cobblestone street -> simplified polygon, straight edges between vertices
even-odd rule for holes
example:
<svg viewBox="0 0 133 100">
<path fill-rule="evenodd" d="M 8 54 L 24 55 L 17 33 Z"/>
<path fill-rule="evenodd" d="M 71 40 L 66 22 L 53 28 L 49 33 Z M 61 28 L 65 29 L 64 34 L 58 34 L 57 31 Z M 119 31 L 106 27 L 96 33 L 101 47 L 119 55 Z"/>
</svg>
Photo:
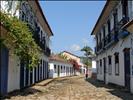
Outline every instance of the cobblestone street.
<svg viewBox="0 0 133 100">
<path fill-rule="evenodd" d="M 105 85 L 101 82 L 95 81 L 91 79 L 88 79 L 87 81 L 82 77 L 74 76 L 76 77 L 71 77 L 56 79 L 54 80 L 50 83 L 45 86 L 42 84 L 36 84 L 36 85 L 21 91 L 22 92 L 17 92 L 13 93 L 6 97 L 6 99 L 17 100 L 133 100 L 133 95 L 123 90 L 118 87 L 114 87 L 114 88 Z"/>
</svg>

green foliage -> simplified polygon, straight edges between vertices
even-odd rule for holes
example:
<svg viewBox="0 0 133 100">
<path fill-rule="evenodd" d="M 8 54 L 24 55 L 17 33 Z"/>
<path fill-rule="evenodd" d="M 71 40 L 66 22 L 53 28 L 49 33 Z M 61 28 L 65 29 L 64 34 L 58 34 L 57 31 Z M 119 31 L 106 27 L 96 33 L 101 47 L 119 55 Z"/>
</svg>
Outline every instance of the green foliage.
<svg viewBox="0 0 133 100">
<path fill-rule="evenodd" d="M 88 68 L 92 67 L 92 62 L 90 61 L 85 61 L 84 64 L 88 67 L 86 68 L 90 67 Z"/>
<path fill-rule="evenodd" d="M 86 46 L 84 47 L 80 50 L 86 52 L 84 54 L 86 57 L 94 55 L 93 54 L 93 50 L 88 46 Z"/>
<path fill-rule="evenodd" d="M 14 51 L 14 55 L 15 53 L 19 58 L 21 60 L 28 65 L 28 68 L 36 67 L 39 62 L 39 58 L 40 50 L 41 50 L 35 42 L 33 38 L 32 33 L 29 29 L 27 25 L 27 23 L 21 21 L 15 17 L 12 17 L 11 15 L 4 13 L 0 11 L 0 16 L 1 24 L 7 29 L 8 33 L 8 37 L 5 38 L 4 43 L 7 44 L 11 45 Z M 3 40 L 1 39 L 0 39 L 1 42 Z"/>
<path fill-rule="evenodd" d="M 3 45 L 4 39 L 0 37 L 0 47 Z"/>
<path fill-rule="evenodd" d="M 83 62 L 86 66 L 88 68 L 92 67 L 92 62 L 90 58 L 85 57 L 81 57 L 82 61 L 82 64 Z"/>
<path fill-rule="evenodd" d="M 91 57 L 94 56 L 93 51 L 91 48 L 92 47 L 86 46 L 82 48 L 81 51 L 83 51 L 85 56 L 83 59 L 83 62 L 87 67 L 91 67 L 92 65 Z"/>
</svg>

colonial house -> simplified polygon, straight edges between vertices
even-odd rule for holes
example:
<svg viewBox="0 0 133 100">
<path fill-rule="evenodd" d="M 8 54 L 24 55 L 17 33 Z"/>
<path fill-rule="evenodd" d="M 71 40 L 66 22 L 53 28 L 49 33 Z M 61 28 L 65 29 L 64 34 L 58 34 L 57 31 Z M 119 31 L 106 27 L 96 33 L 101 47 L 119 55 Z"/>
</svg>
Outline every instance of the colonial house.
<svg viewBox="0 0 133 100">
<path fill-rule="evenodd" d="M 120 0 L 116 1 L 108 0 L 107 1 L 97 22 L 96 23 L 91 34 L 91 35 L 95 35 L 96 43 L 95 54 L 96 52 L 96 59 L 97 75 L 97 79 L 100 80 L 104 81 L 106 84 L 111 83 L 126 87 L 126 88 L 132 92 L 133 92 L 133 1 L 131 0 Z"/>
<path fill-rule="evenodd" d="M 25 64 L 20 61 L 17 56 L 13 54 L 11 49 L 7 48 L 9 47 L 5 45 L 4 47 L 0 48 L 0 95 L 4 95 L 8 93 L 9 92 L 19 89 L 21 89 L 25 87 L 30 86 L 35 83 L 48 78 L 48 65 L 49 61 L 48 57 L 50 56 L 50 51 L 49 44 L 50 38 L 53 34 L 49 25 L 45 17 L 41 8 L 38 0 L 32 1 L 34 0 L 24 0 L 26 1 L 21 0 L 21 1 L 10 0 L 8 1 L 0 1 L 1 5 L 1 11 L 7 12 L 8 7 L 9 8 L 11 9 L 9 13 L 16 17 L 22 21 L 26 22 L 28 23 L 30 28 L 34 31 L 33 37 L 35 41 L 42 50 L 40 56 L 40 64 L 31 70 L 28 69 Z M 6 34 L 8 34 L 6 29 L 0 24 L 1 28 L 1 36 L 3 36 Z M 18 10 L 17 8 L 17 4 L 20 3 L 19 8 Z M 16 12 L 15 15 L 14 14 L 14 12 Z"/>
<path fill-rule="evenodd" d="M 70 76 L 74 75 L 74 69 L 73 64 L 69 61 L 66 60 L 62 58 L 58 55 L 51 55 L 49 59 L 50 60 L 49 65 L 49 77 L 52 78 L 63 77 Z"/>
<path fill-rule="evenodd" d="M 60 53 L 68 58 L 66 59 L 72 59 L 76 61 L 80 68 L 79 69 L 81 70 L 78 71 L 77 69 L 77 73 L 76 71 L 77 75 L 80 75 L 80 73 L 83 74 L 87 73 L 86 72 L 86 65 L 84 65 L 81 61 L 80 57 L 71 53 L 67 51 L 63 51 L 63 52 Z"/>
</svg>

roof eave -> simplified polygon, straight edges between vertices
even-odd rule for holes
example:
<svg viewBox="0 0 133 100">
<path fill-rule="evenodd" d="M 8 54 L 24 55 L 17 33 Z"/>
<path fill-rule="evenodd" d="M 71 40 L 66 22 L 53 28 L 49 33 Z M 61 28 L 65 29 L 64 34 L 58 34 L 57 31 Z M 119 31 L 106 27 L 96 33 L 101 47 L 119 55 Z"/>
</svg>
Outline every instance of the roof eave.
<svg viewBox="0 0 133 100">
<path fill-rule="evenodd" d="M 99 17 L 91 33 L 91 35 L 96 35 L 94 33 L 95 29 L 99 22 L 103 14 L 109 3 L 109 0 L 107 0 L 107 1 Z"/>
<path fill-rule="evenodd" d="M 52 37 L 54 35 L 51 29 L 49 23 L 48 25 L 48 21 L 47 21 L 45 16 L 42 10 L 38 0 L 35 0 L 37 4 L 42 15 L 44 20 L 45 20 L 46 23 L 50 31 Z"/>
</svg>

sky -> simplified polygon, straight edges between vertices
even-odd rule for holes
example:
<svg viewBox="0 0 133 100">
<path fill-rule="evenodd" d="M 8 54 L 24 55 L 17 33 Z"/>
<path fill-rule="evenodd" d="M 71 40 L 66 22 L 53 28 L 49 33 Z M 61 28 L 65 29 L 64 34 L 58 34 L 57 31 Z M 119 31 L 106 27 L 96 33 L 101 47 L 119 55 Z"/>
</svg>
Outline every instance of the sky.
<svg viewBox="0 0 133 100">
<path fill-rule="evenodd" d="M 40 1 L 40 4 L 44 13 L 45 16 L 53 32 L 54 36 L 51 37 L 50 47 L 52 51 L 52 52 L 57 53 L 64 51 L 68 51 L 79 56 L 83 56 L 83 52 L 79 51 L 85 46 L 90 46 L 93 50 L 95 46 L 95 42 L 94 38 L 95 37 L 90 35 L 104 6 L 106 2 L 104 1 Z"/>
</svg>

